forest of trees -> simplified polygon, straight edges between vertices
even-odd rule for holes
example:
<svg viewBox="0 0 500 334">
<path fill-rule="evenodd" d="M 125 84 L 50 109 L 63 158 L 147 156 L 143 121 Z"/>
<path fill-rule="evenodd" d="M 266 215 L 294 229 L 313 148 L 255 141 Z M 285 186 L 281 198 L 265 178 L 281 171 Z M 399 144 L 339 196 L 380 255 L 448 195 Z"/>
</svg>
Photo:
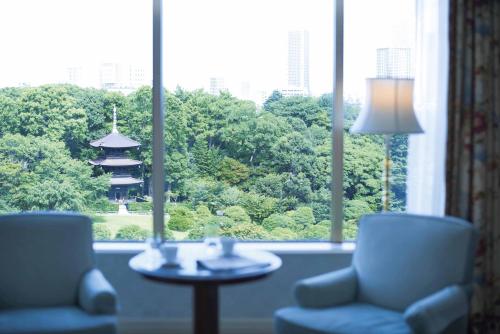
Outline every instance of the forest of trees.
<svg viewBox="0 0 500 334">
<path fill-rule="evenodd" d="M 247 239 L 293 240 L 298 239 L 329 239 L 330 201 L 331 158 L 331 128 L 332 100 L 328 94 L 318 97 L 285 97 L 275 91 L 259 109 L 252 101 L 239 100 L 226 92 L 213 96 L 201 90 L 186 91 L 179 88 L 174 92 L 165 92 L 166 107 L 165 122 L 166 169 L 165 188 L 170 230 L 186 232 L 187 238 L 202 238 L 206 224 L 217 224 L 222 234 Z M 0 89 L 0 212 L 39 210 L 68 210 L 94 213 L 108 210 L 110 206 L 106 196 L 110 176 L 92 168 L 88 161 L 99 153 L 89 145 L 89 141 L 102 137 L 111 131 L 113 105 L 117 106 L 119 131 L 140 142 L 141 149 L 129 153 L 144 163 L 145 191 L 148 196 L 152 157 L 152 120 L 151 87 L 144 87 L 127 96 L 102 90 L 66 85 L 47 85 L 38 87 Z M 380 211 L 381 207 L 383 140 L 380 136 L 351 135 L 348 131 L 360 110 L 360 103 L 348 102 L 345 107 L 344 190 L 345 238 L 355 238 L 357 219 L 364 213 Z M 393 163 L 392 210 L 404 210 L 405 196 L 407 138 L 403 136 L 393 137 Z M 130 227 L 131 239 L 144 237 L 145 233 Z M 149 202 L 133 204 L 130 209 L 148 210 Z M 104 227 L 102 234 L 104 239 L 111 237 Z M 225 212 L 223 216 L 214 216 L 217 211 Z"/>
</svg>

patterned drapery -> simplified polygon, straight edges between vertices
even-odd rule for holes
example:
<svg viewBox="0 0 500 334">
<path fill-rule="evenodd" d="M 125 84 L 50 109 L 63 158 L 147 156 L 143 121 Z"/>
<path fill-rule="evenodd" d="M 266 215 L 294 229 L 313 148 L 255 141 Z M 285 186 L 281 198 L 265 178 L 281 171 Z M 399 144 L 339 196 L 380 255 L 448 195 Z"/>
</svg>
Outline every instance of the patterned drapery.
<svg viewBox="0 0 500 334">
<path fill-rule="evenodd" d="M 500 80 L 499 76 L 500 64 L 500 0 L 450 0 L 450 53 L 447 150 L 446 201 L 446 214 L 462 217 L 472 222 L 480 230 L 480 241 L 475 263 L 476 269 L 477 285 L 472 303 L 471 322 L 473 333 L 500 333 Z"/>
</svg>

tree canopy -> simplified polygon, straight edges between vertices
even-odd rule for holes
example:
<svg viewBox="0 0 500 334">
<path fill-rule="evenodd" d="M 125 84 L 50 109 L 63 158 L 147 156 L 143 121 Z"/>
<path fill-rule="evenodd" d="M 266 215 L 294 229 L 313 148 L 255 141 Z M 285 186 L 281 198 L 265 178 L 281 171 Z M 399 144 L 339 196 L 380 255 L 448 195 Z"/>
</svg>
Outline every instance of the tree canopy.
<svg viewBox="0 0 500 334">
<path fill-rule="evenodd" d="M 189 91 L 179 88 L 174 92 L 165 92 L 165 190 L 168 200 L 187 209 L 172 210 L 172 226 L 193 236 L 201 233 L 196 224 L 211 217 L 218 211 L 224 211 L 233 225 L 224 234 L 244 237 L 275 238 L 273 231 L 287 239 L 299 238 L 327 239 L 330 231 L 319 223 L 330 219 L 331 185 L 331 145 L 331 95 L 316 97 L 286 97 L 275 91 L 259 109 L 253 102 L 238 99 L 227 92 L 214 96 L 201 90 Z M 141 143 L 141 149 L 130 152 L 132 156 L 144 162 L 144 175 L 148 192 L 152 160 L 152 122 L 151 87 L 143 87 L 127 96 L 101 90 L 65 85 L 46 85 L 32 88 L 0 88 L 0 211 L 33 210 L 68 210 L 97 211 L 96 206 L 105 200 L 109 176 L 90 166 L 87 161 L 98 153 L 88 145 L 90 141 L 102 137 L 111 131 L 113 105 L 118 106 L 118 131 Z M 359 104 L 348 102 L 345 107 L 344 182 L 346 219 L 354 226 L 360 214 L 381 210 L 383 140 L 378 136 L 354 136 L 347 131 L 361 109 Z M 401 210 L 405 206 L 406 136 L 393 137 L 394 210 Z"/>
</svg>

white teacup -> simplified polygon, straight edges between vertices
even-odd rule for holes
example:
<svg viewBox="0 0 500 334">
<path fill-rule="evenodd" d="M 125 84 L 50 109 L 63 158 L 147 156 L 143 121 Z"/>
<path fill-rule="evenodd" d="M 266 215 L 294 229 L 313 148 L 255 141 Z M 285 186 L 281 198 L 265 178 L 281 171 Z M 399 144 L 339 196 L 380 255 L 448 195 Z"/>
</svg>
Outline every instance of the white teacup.
<svg viewBox="0 0 500 334">
<path fill-rule="evenodd" d="M 177 259 L 178 247 L 176 244 L 170 243 L 164 243 L 159 247 L 161 253 L 163 257 L 166 261 L 168 263 L 175 263 Z"/>
<path fill-rule="evenodd" d="M 235 239 L 231 238 L 221 238 L 220 243 L 221 243 L 222 251 L 222 255 L 225 256 L 232 256 L 234 252 L 234 248 L 236 241 Z"/>
</svg>

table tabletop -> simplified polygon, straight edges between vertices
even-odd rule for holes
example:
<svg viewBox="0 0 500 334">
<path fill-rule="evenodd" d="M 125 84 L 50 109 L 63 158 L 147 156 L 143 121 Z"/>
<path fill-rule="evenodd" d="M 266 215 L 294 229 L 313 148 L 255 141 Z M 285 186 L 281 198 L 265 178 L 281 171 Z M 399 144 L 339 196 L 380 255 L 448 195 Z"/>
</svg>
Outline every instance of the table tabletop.
<svg viewBox="0 0 500 334">
<path fill-rule="evenodd" d="M 262 278 L 272 273 L 281 267 L 281 259 L 277 256 L 269 252 L 252 250 L 238 250 L 238 243 L 235 248 L 235 254 L 239 256 L 268 264 L 264 266 L 254 266 L 240 269 L 236 269 L 216 271 L 209 270 L 198 264 L 197 260 L 212 258 L 217 257 L 217 252 L 202 245 L 196 246 L 192 244 L 179 244 L 178 257 L 179 267 L 164 266 L 165 262 L 157 250 L 151 250 L 143 252 L 135 256 L 129 261 L 129 265 L 132 269 L 148 279 L 169 283 L 194 285 L 201 284 L 209 284 L 220 285 L 241 283 Z"/>
</svg>

